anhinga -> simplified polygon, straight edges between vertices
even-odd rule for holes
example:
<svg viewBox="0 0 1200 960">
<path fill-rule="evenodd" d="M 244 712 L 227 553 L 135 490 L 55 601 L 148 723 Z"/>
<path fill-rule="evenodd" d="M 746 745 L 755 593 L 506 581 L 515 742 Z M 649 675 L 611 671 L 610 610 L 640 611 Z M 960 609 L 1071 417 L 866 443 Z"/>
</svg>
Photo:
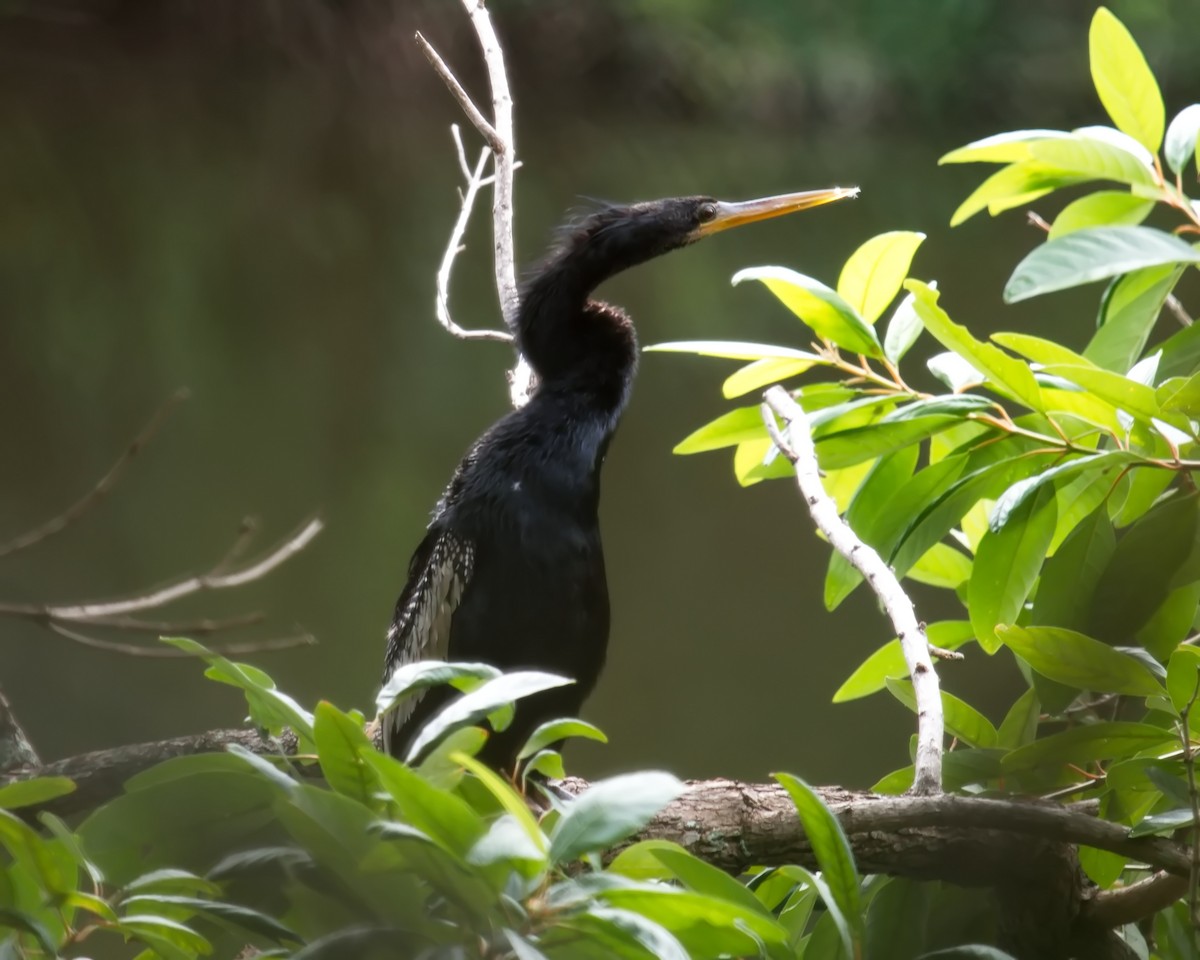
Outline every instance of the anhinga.
<svg viewBox="0 0 1200 960">
<path fill-rule="evenodd" d="M 418 660 L 440 659 L 488 663 L 503 670 L 537 669 L 574 678 L 575 684 L 546 691 L 520 701 L 510 727 L 491 736 L 479 756 L 492 767 L 513 770 L 517 752 L 535 728 L 548 719 L 577 715 L 603 668 L 609 632 L 610 609 L 598 519 L 600 469 L 627 401 L 637 367 L 637 342 L 631 318 L 616 306 L 589 299 L 594 288 L 616 273 L 724 229 L 820 205 L 858 193 L 834 187 L 731 204 L 704 197 L 687 197 L 601 208 L 564 231 L 560 243 L 523 286 L 516 326 L 517 342 L 540 382 L 529 403 L 496 421 L 467 451 L 436 507 L 426 535 L 413 555 L 387 638 L 385 681 L 398 666 Z M 404 702 L 383 720 L 384 744 L 391 753 L 402 758 L 418 729 L 447 703 L 454 691 L 440 688 Z"/>
</svg>

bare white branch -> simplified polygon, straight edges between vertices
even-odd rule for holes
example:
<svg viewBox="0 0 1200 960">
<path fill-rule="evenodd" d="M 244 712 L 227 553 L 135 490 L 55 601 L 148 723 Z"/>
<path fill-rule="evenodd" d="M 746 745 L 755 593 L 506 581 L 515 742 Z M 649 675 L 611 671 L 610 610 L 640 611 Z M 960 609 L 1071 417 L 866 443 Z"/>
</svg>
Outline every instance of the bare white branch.
<svg viewBox="0 0 1200 960">
<path fill-rule="evenodd" d="M 453 228 L 437 274 L 436 311 L 439 322 L 452 335 L 459 339 L 492 340 L 510 342 L 513 336 L 505 331 L 464 329 L 454 322 L 449 311 L 449 288 L 454 261 L 462 248 L 462 241 L 483 177 L 490 151 L 485 146 L 473 171 L 468 171 L 466 191 L 463 195 L 459 214 Z M 457 126 L 452 126 L 461 163 L 465 163 L 465 156 Z"/>
<path fill-rule="evenodd" d="M 481 177 L 479 167 L 472 175 L 466 172 L 465 152 L 459 143 L 459 161 L 468 180 L 468 189 L 463 195 L 463 210 L 467 212 L 474 197 L 472 192 L 489 183 L 493 185 L 493 246 L 496 287 L 505 324 L 510 332 L 507 339 L 513 341 L 519 305 L 514 236 L 514 173 L 517 168 L 513 106 L 502 49 L 483 0 L 462 0 L 480 44 L 488 73 L 493 103 L 493 122 L 486 119 L 440 56 L 420 33 L 415 36 L 425 55 L 469 118 L 487 141 L 494 159 L 494 174 L 488 178 Z M 518 349 L 516 366 L 509 373 L 510 396 L 514 407 L 522 407 L 532 394 L 536 382 L 532 370 Z M 439 320 L 452 334 L 468 339 L 506 339 L 493 332 L 455 333 L 456 328 L 448 322 L 447 294 L 439 272 Z M 458 243 L 452 240 L 447 252 L 451 262 L 458 249 Z M 465 226 L 464 214 L 460 212 L 460 220 Z M 444 258 L 443 271 L 448 268 Z"/>
<path fill-rule="evenodd" d="M 926 636 L 916 617 L 913 604 L 893 572 L 876 551 L 865 544 L 839 515 L 835 502 L 824 490 L 810 428 L 804 411 L 782 387 L 775 386 L 765 392 L 762 412 L 765 424 L 777 447 L 793 464 L 799 487 L 815 523 L 833 547 L 861 572 L 883 604 L 899 638 L 912 681 L 917 704 L 918 736 L 912 794 L 933 795 L 941 792 L 944 721 L 938 678 L 933 666 Z M 782 431 L 776 422 L 775 414 L 783 421 Z"/>
</svg>

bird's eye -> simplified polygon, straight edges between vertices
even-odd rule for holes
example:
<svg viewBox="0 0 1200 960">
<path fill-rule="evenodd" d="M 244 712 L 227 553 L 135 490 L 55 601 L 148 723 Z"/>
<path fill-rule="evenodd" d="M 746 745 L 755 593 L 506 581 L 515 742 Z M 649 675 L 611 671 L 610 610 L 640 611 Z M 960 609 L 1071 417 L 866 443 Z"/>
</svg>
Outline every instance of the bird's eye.
<svg viewBox="0 0 1200 960">
<path fill-rule="evenodd" d="M 699 221 L 703 223 L 713 220 L 717 214 L 717 208 L 714 203 L 708 202 L 703 204 L 698 208 L 697 215 Z"/>
</svg>

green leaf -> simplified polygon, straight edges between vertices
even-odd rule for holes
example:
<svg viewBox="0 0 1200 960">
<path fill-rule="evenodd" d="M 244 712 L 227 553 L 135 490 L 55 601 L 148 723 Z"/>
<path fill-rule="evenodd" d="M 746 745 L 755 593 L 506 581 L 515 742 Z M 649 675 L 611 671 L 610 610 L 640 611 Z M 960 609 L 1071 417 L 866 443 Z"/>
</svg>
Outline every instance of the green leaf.
<svg viewBox="0 0 1200 960">
<path fill-rule="evenodd" d="M 884 340 L 884 354 L 893 364 L 897 364 L 915 343 L 924 328 L 914 306 L 915 296 L 908 292 L 895 309 L 888 324 Z M 929 282 L 930 289 L 937 289 L 936 282 Z"/>
<path fill-rule="evenodd" d="M 927 941 L 928 934 L 924 922 L 917 918 L 925 918 L 930 911 L 933 891 L 931 885 L 902 877 L 889 878 L 871 899 L 866 918 L 866 939 L 864 945 L 864 956 L 874 958 L 892 958 L 896 960 L 910 960 L 916 956 Z"/>
<path fill-rule="evenodd" d="M 908 677 L 908 669 L 899 640 L 893 639 L 870 655 L 841 686 L 831 699 L 833 703 L 845 702 L 872 694 L 884 689 L 887 678 Z M 955 650 L 975 638 L 969 621 L 955 620 L 934 623 L 927 626 L 926 635 L 930 644 L 949 650 Z"/>
<path fill-rule="evenodd" d="M 909 569 L 907 577 L 916 582 L 945 589 L 953 590 L 969 580 L 972 572 L 972 560 L 960 551 L 944 543 L 936 543 Z"/>
<path fill-rule="evenodd" d="M 501 671 L 491 665 L 480 663 L 454 663 L 435 660 L 413 662 L 402 665 L 393 672 L 377 696 L 376 705 L 379 713 L 387 712 L 397 705 L 399 701 L 420 691 L 434 687 L 449 684 L 460 690 L 471 690 L 483 682 L 501 676 Z"/>
<path fill-rule="evenodd" d="M 1128 833 L 1131 838 L 1141 837 L 1161 833 L 1169 833 L 1185 827 L 1189 827 L 1196 821 L 1191 807 L 1187 807 L 1162 812 L 1145 817 Z"/>
<path fill-rule="evenodd" d="M 150 871 L 137 877 L 125 885 L 124 890 L 129 894 L 151 892 L 196 894 L 201 893 L 213 896 L 220 894 L 220 887 L 215 883 L 192 872 L 173 868 L 163 868 Z"/>
<path fill-rule="evenodd" d="M 154 893 L 129 897 L 122 902 L 122 909 L 136 908 L 141 911 L 153 911 L 158 907 L 166 907 L 168 912 L 156 915 L 161 917 L 170 915 L 169 911 L 175 908 L 184 908 L 236 924 L 248 932 L 273 940 L 301 942 L 301 938 L 291 928 L 262 912 L 243 906 L 222 901 L 181 895 Z"/>
<path fill-rule="evenodd" d="M 1043 486 L 1011 512 L 1008 523 L 999 530 L 989 530 L 978 545 L 968 588 L 968 606 L 971 622 L 981 646 L 990 653 L 998 648 L 997 625 L 1015 622 L 1039 573 L 1055 529 L 1057 510 L 1053 487 Z"/>
<path fill-rule="evenodd" d="M 992 216 L 1017 206 L 1029 203 L 1059 188 L 1085 182 L 1089 177 L 1075 174 L 1069 174 L 1050 166 L 1032 161 L 1010 164 L 992 174 L 956 209 L 949 223 L 953 227 L 959 225 L 986 208 Z"/>
<path fill-rule="evenodd" d="M 1200 253 L 1173 235 L 1154 228 L 1138 226 L 1115 226 L 1081 230 L 1047 242 L 1035 248 L 1017 265 L 1004 290 L 1004 300 L 1009 303 L 1127 273 L 1140 269 L 1168 264 L 1200 264 Z"/>
<path fill-rule="evenodd" d="M 498 708 L 543 691 L 573 684 L 575 680 L 540 671 L 518 671 L 505 674 L 487 681 L 479 687 L 451 702 L 425 724 L 413 742 L 406 759 L 410 762 L 422 755 L 426 749 L 447 734 L 462 727 L 476 724 Z"/>
<path fill-rule="evenodd" d="M 1181 646 L 1170 655 L 1167 676 L 1167 689 L 1173 706 L 1177 714 L 1182 715 L 1185 709 L 1194 709 L 1200 686 L 1200 650 L 1189 646 Z"/>
<path fill-rule="evenodd" d="M 665 772 L 647 771 L 593 782 L 586 792 L 569 803 L 551 835 L 550 859 L 555 863 L 570 862 L 586 853 L 606 848 L 641 829 L 659 811 L 683 792 L 685 785 L 675 777 Z"/>
<path fill-rule="evenodd" d="M 723 395 L 729 399 L 739 397 L 758 389 L 804 373 L 815 365 L 827 362 L 814 354 L 804 359 L 790 358 L 768 358 L 755 361 L 737 370 L 724 381 L 722 389 Z"/>
<path fill-rule="evenodd" d="M 364 762 L 362 752 L 374 749 L 363 729 L 355 720 L 326 701 L 322 701 L 317 705 L 314 715 L 314 738 L 323 775 L 333 789 L 368 806 L 374 806 L 373 795 L 376 783 L 376 778 L 371 767 Z"/>
<path fill-rule="evenodd" d="M 715 450 L 762 438 L 766 435 L 760 406 L 739 408 L 722 415 L 688 435 L 673 448 L 673 454 L 686 455 Z"/>
<path fill-rule="evenodd" d="M 1168 164 L 1174 173 L 1182 175 L 1184 169 L 1195 153 L 1200 136 L 1200 104 L 1191 104 L 1176 115 L 1167 129 L 1164 146 L 1164 154 Z"/>
<path fill-rule="evenodd" d="M 547 960 L 546 955 L 539 950 L 513 930 L 506 928 L 503 932 L 513 950 L 514 960 Z"/>
<path fill-rule="evenodd" d="M 1006 525 L 1014 512 L 1030 497 L 1037 493 L 1048 484 L 1055 484 L 1081 474 L 1106 472 L 1120 466 L 1139 461 L 1137 455 L 1121 450 L 1114 450 L 1090 455 L 1084 455 L 1062 462 L 1039 473 L 1016 482 L 1004 492 L 996 502 L 989 519 L 990 530 L 998 531 Z"/>
<path fill-rule="evenodd" d="M 644 352 L 674 352 L 745 361 L 756 361 L 766 359 L 808 359 L 812 357 L 811 353 L 799 349 L 778 345 L 735 341 L 698 340 L 670 342 L 651 345 L 644 348 Z"/>
<path fill-rule="evenodd" d="M 905 285 L 916 297 L 915 307 L 926 328 L 943 346 L 957 354 L 996 383 L 1034 410 L 1041 409 L 1040 390 L 1029 367 L 1021 361 L 1008 355 L 993 345 L 976 340 L 965 327 L 953 322 L 948 315 L 938 304 L 939 293 L 922 282 L 910 280 Z"/>
<path fill-rule="evenodd" d="M 850 845 L 840 823 L 813 789 L 801 779 L 787 773 L 776 773 L 772 776 L 785 788 L 795 805 L 806 835 L 833 900 L 850 925 L 852 943 L 857 948 L 864 938 L 863 911 L 858 875 Z"/>
<path fill-rule="evenodd" d="M 1050 138 L 1070 138 L 1071 134 L 1063 131 L 1046 129 L 1032 129 L 1002 133 L 990 136 L 956 149 L 944 155 L 938 160 L 938 164 L 971 162 L 1016 163 L 1032 158 L 1031 147 L 1033 143 Z"/>
<path fill-rule="evenodd" d="M 195 641 L 185 638 L 171 638 L 163 637 L 162 641 L 184 652 L 204 660 L 208 665 L 205 675 L 212 679 L 241 689 L 246 697 L 252 721 L 277 736 L 284 727 L 290 727 L 301 740 L 302 752 L 311 752 L 313 717 L 289 696 L 276 689 L 270 678 L 260 670 L 248 664 L 236 663 L 214 653 Z"/>
<path fill-rule="evenodd" d="M 998 745 L 998 734 L 996 728 L 976 709 L 943 689 L 940 693 L 946 730 L 953 736 L 975 748 L 989 749 Z M 886 682 L 887 689 L 904 705 L 916 713 L 918 706 L 911 682 L 907 680 L 889 678 Z"/>
<path fill-rule="evenodd" d="M 923 233 L 908 231 L 894 231 L 875 236 L 865 242 L 847 259 L 838 278 L 837 293 L 869 324 L 874 324 L 898 293 L 916 252 L 925 237 Z"/>
<path fill-rule="evenodd" d="M 484 822 L 465 800 L 450 791 L 439 790 L 394 757 L 373 750 L 362 752 L 361 757 L 375 770 L 379 783 L 389 794 L 403 818 L 451 852 L 464 857 L 484 832 Z"/>
<path fill-rule="evenodd" d="M 1092 761 L 1130 756 L 1138 752 L 1176 741 L 1173 732 L 1149 724 L 1119 721 L 1101 721 L 1096 723 L 1071 728 L 1063 732 L 1035 741 L 1008 754 L 1002 760 L 1003 769 L 1009 773 L 1032 771 L 1046 772 L 1050 768 L 1069 763 L 1080 765 Z"/>
<path fill-rule="evenodd" d="M 673 844 L 665 844 L 651 849 L 651 854 L 657 859 L 687 888 L 697 893 L 731 902 L 751 911 L 767 914 L 760 902 L 747 887 L 724 871 L 699 859 L 681 847 Z"/>
<path fill-rule="evenodd" d="M 1153 186 L 1155 182 L 1153 167 L 1138 156 L 1112 143 L 1075 133 L 1071 138 L 1046 139 L 1032 143 L 1029 148 L 1035 160 L 1069 173 L 1083 175 L 1093 179 L 1110 180 L 1136 185 Z"/>
<path fill-rule="evenodd" d="M 1016 960 L 1013 956 L 992 946 L 980 945 L 964 945 L 949 948 L 921 955 L 917 960 Z"/>
<path fill-rule="evenodd" d="M 1154 76 L 1136 42 L 1125 26 L 1106 8 L 1100 7 L 1093 17 L 1089 34 L 1089 48 L 1091 73 L 1098 96 L 1117 128 L 1134 138 L 1152 153 L 1156 153 L 1162 143 L 1165 120 L 1165 112 L 1161 94 Z"/>
<path fill-rule="evenodd" d="M 464 754 L 455 754 L 451 757 L 468 769 L 484 786 L 500 804 L 521 826 L 535 846 L 544 851 L 547 849 L 546 837 L 522 797 L 508 783 L 480 761 Z"/>
<path fill-rule="evenodd" d="M 0 907 L 0 928 L 10 928 L 34 937 L 46 958 L 53 958 L 57 959 L 60 955 L 50 931 L 39 919 L 29 913 L 6 907 Z M 24 953 L 12 953 L 7 950 L 3 951 L 10 957 L 23 957 Z M 4 942 L 4 947 L 8 948 L 8 943 Z"/>
<path fill-rule="evenodd" d="M 1035 624 L 1080 629 L 1085 626 L 1096 587 L 1116 548 L 1115 532 L 1105 510 L 1100 508 L 1088 515 L 1064 541 L 1056 553 L 1045 562 L 1030 621 Z"/>
<path fill-rule="evenodd" d="M 1035 740 L 1040 715 L 1041 705 L 1035 688 L 1030 687 L 1014 703 L 1006 715 L 997 732 L 997 745 L 1006 749 L 1015 749 Z"/>
<path fill-rule="evenodd" d="M 1154 390 L 1121 374 L 1091 366 L 1052 364 L 1045 367 L 1045 372 L 1068 380 L 1095 394 L 1106 402 L 1146 421 L 1163 416 L 1156 399 Z"/>
<path fill-rule="evenodd" d="M 65 870 L 54 853 L 51 841 L 45 840 L 32 828 L 15 815 L 0 809 L 0 846 L 4 847 L 20 869 L 27 871 L 40 887 L 49 894 L 64 894 L 75 889 L 75 872 L 73 860 L 69 871 Z"/>
<path fill-rule="evenodd" d="M 1155 207 L 1155 201 L 1128 192 L 1112 191 L 1099 191 L 1077 199 L 1069 204 L 1057 216 L 1049 233 L 1049 239 L 1056 239 L 1078 230 L 1100 226 L 1139 225 Z"/>
<path fill-rule="evenodd" d="M 1162 687 L 1145 665 L 1136 659 L 1084 634 L 1060 627 L 1037 627 L 999 626 L 996 632 L 1001 641 L 1042 675 L 1075 688 L 1136 696 L 1154 696 L 1163 693 Z"/>
<path fill-rule="evenodd" d="M 1184 267 L 1168 264 L 1133 271 L 1115 280 L 1103 299 L 1099 319 L 1099 327 L 1084 351 L 1085 358 L 1101 367 L 1123 374 L 1131 368 L 1141 354 L 1160 314 L 1166 298 L 1181 277 Z"/>
<path fill-rule="evenodd" d="M 569 718 L 543 722 L 530 736 L 518 754 L 518 759 L 529 757 L 543 749 L 569 738 L 581 738 L 605 743 L 609 742 L 606 735 L 596 726 L 581 720 Z"/>
<path fill-rule="evenodd" d="M 75 783 L 66 777 L 48 776 L 13 782 L 0 786 L 0 809 L 12 809 L 43 804 L 58 797 L 72 793 L 76 788 Z"/>
<path fill-rule="evenodd" d="M 1085 631 L 1089 635 L 1114 643 L 1123 644 L 1148 622 L 1173 590 L 1197 579 L 1193 566 L 1200 529 L 1197 494 L 1176 496 L 1161 503 L 1131 526 L 1117 544 L 1115 551 L 1096 588 Z"/>
<path fill-rule="evenodd" d="M 879 531 L 890 522 L 889 504 L 898 491 L 912 476 L 920 451 L 918 445 L 910 445 L 881 458 L 874 464 L 854 495 L 845 513 L 845 520 L 865 542 L 873 546 L 879 546 Z M 824 587 L 824 599 L 827 609 L 834 610 L 862 580 L 862 576 L 840 552 L 832 551 Z"/>
<path fill-rule="evenodd" d="M 155 941 L 162 941 L 181 950 L 189 951 L 193 954 L 208 955 L 213 951 L 210 943 L 202 936 L 183 923 L 160 916 L 139 914 L 123 917 L 114 928 L 154 947 Z"/>
<path fill-rule="evenodd" d="M 1010 332 L 1000 332 L 992 335 L 991 340 L 1039 364 L 1056 364 L 1089 365 L 1089 361 L 1079 354 L 1056 342 L 1030 335 Z"/>
<path fill-rule="evenodd" d="M 1160 385 L 1156 391 L 1156 400 L 1162 410 L 1169 412 L 1179 411 L 1190 417 L 1200 416 L 1200 372 L 1188 378 L 1174 378 Z"/>
<path fill-rule="evenodd" d="M 855 465 L 917 443 L 934 434 L 960 423 L 960 417 L 949 415 L 935 415 L 891 422 L 882 422 L 828 434 L 817 439 L 815 446 L 820 468 L 827 471 Z"/>
<path fill-rule="evenodd" d="M 882 356 L 882 348 L 872 327 L 835 291 L 816 280 L 783 267 L 759 267 L 742 270 L 735 274 L 733 281 L 734 286 L 746 280 L 761 280 L 782 303 L 821 337 L 852 353 L 878 358 Z"/>
<path fill-rule="evenodd" d="M 1177 645 L 1190 635 L 1194 618 L 1200 601 L 1200 582 L 1193 582 L 1171 592 L 1146 624 L 1137 633 L 1135 639 L 1137 644 L 1145 648 L 1148 653 L 1158 661 L 1166 661 Z"/>
</svg>

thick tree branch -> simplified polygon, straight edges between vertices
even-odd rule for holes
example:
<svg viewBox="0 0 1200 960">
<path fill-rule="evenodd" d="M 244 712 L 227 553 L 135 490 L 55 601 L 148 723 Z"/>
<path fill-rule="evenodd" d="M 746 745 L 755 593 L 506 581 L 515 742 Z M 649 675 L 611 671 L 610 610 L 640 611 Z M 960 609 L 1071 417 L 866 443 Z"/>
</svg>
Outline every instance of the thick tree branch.
<svg viewBox="0 0 1200 960">
<path fill-rule="evenodd" d="M 18 768 L 38 765 L 42 762 L 16 718 L 4 693 L 0 690 L 0 773 Z"/>
<path fill-rule="evenodd" d="M 864 543 L 838 514 L 837 506 L 824 490 L 812 437 L 804 411 L 782 387 L 776 386 L 765 392 L 762 411 L 765 424 L 777 447 L 793 464 L 799 486 L 815 523 L 832 545 L 862 574 L 883 604 L 896 630 L 909 670 L 917 703 L 918 735 L 912 793 L 926 795 L 941 793 L 944 722 L 938 677 L 932 663 L 928 641 L 915 613 L 913 605 L 891 569 L 876 552 Z M 784 422 L 783 431 L 776 425 L 775 414 Z"/>
</svg>

